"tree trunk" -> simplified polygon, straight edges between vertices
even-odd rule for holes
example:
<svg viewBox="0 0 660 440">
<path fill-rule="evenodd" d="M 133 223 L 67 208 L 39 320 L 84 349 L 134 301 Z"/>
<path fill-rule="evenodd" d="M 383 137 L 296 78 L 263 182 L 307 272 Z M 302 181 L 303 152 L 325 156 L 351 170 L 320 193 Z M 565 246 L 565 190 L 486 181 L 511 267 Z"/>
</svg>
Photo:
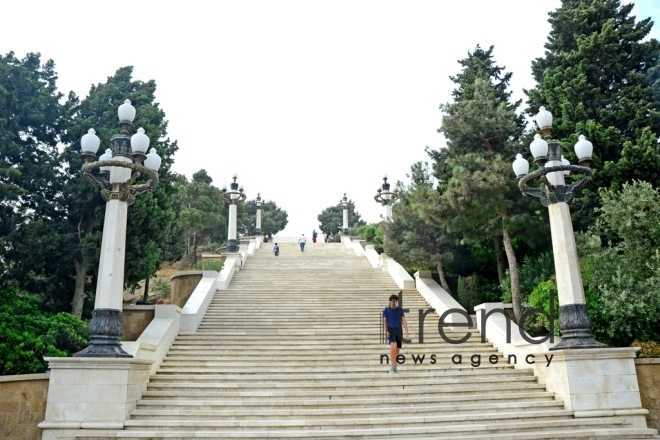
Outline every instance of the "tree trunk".
<svg viewBox="0 0 660 440">
<path fill-rule="evenodd" d="M 191 270 L 197 263 L 197 251 L 198 241 L 197 243 L 198 234 L 193 234 L 192 240 L 193 239 L 191 255 L 190 259 L 191 265 Z"/>
<path fill-rule="evenodd" d="M 440 282 L 442 287 L 451 295 L 452 295 L 452 293 L 450 289 L 446 280 L 442 264 L 441 262 L 438 262 L 436 266 L 438 271 Z"/>
<path fill-rule="evenodd" d="M 148 302 L 148 298 L 149 286 L 150 276 L 148 276 L 145 281 L 145 284 L 143 297 L 143 301 Z"/>
<path fill-rule="evenodd" d="M 520 322 L 521 312 L 521 297 L 517 263 L 515 254 L 512 245 L 511 238 L 508 231 L 504 228 L 503 233 L 503 239 L 509 266 L 511 285 L 512 299 L 514 315 L 516 323 Z"/>
<path fill-rule="evenodd" d="M 505 256 L 502 247 L 502 239 L 499 235 L 493 238 L 496 254 L 496 258 L 498 275 L 499 283 L 502 284 L 505 278 L 505 271 L 504 262 Z"/>
<path fill-rule="evenodd" d="M 85 293 L 84 289 L 87 276 L 87 267 L 85 262 L 81 262 L 77 259 L 74 259 L 74 264 L 76 272 L 76 277 L 73 301 L 72 302 L 72 314 L 78 318 L 81 318 L 85 299 Z"/>
</svg>

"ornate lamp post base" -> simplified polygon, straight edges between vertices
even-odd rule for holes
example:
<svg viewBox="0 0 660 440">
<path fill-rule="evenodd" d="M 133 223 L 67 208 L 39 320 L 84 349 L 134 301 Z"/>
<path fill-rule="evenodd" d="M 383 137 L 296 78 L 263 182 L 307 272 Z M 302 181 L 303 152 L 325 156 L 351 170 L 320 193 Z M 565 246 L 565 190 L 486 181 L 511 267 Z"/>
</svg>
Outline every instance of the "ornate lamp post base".
<svg viewBox="0 0 660 440">
<path fill-rule="evenodd" d="M 349 230 L 348 228 L 344 228 L 343 231 L 343 235 L 345 236 L 349 236 Z"/>
<path fill-rule="evenodd" d="M 115 309 L 95 309 L 92 313 L 92 319 L 90 323 L 89 330 L 90 339 L 88 347 L 81 351 L 72 355 L 75 357 L 103 357 L 132 358 L 133 356 L 125 352 L 121 346 L 121 339 L 124 333 L 123 322 L 123 312 Z"/>
<path fill-rule="evenodd" d="M 227 252 L 234 253 L 236 253 L 238 250 L 237 240 L 235 239 L 229 239 L 227 243 Z"/>
<path fill-rule="evenodd" d="M 256 233 L 255 235 L 257 236 L 261 236 L 262 234 L 262 230 L 259 228 L 256 229 Z"/>
<path fill-rule="evenodd" d="M 589 317 L 586 304 L 570 304 L 559 307 L 559 326 L 562 336 L 562 341 L 558 344 L 549 350 L 578 349 L 593 348 L 604 348 L 608 346 L 593 339 L 591 334 L 592 324 Z"/>
</svg>

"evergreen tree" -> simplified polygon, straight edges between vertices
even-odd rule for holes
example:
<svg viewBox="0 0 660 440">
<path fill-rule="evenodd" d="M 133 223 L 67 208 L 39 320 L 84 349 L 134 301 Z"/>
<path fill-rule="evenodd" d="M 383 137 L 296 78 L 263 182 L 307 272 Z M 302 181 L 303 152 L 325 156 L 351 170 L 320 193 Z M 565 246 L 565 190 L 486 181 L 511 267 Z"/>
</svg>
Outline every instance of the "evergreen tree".
<svg viewBox="0 0 660 440">
<path fill-rule="evenodd" d="M 204 169 L 194 173 L 190 182 L 184 177 L 180 178 L 177 184 L 178 191 L 174 201 L 175 208 L 179 215 L 181 229 L 184 233 L 182 240 L 185 244 L 185 254 L 184 261 L 188 262 L 191 267 L 197 264 L 197 249 L 203 241 L 218 244 L 223 243 L 227 237 L 227 228 L 228 208 L 220 190 L 212 184 L 212 179 Z"/>
<path fill-rule="evenodd" d="M 58 263 L 62 257 L 60 249 L 65 248 L 66 235 L 61 226 L 66 213 L 60 206 L 62 177 L 57 146 L 63 131 L 63 109 L 59 102 L 62 97 L 56 86 L 57 75 L 54 62 L 50 60 L 42 64 L 40 54 L 30 53 L 20 60 L 11 52 L 4 56 L 0 56 L 0 264 L 0 283 L 4 286 L 15 285 L 29 292 L 38 293 L 43 301 L 50 302 L 61 290 L 72 287 L 66 273 Z"/>
<path fill-rule="evenodd" d="M 441 130 L 447 140 L 447 148 L 440 151 L 428 151 L 431 157 L 435 159 L 435 172 L 440 181 L 440 200 L 421 208 L 429 223 L 445 226 L 451 232 L 459 235 L 464 243 L 479 243 L 487 239 L 492 240 L 497 253 L 498 275 L 501 283 L 504 275 L 502 262 L 504 253 L 508 262 L 514 313 L 517 320 L 521 317 L 521 294 L 518 276 L 518 264 L 512 241 L 516 235 L 531 240 L 539 235 L 535 232 L 526 234 L 536 217 L 529 200 L 522 197 L 510 168 L 516 152 L 522 149 L 519 142 L 522 133 L 521 116 L 515 113 L 516 104 L 509 103 L 506 88 L 510 75 L 501 76 L 502 69 L 496 66 L 492 58 L 492 49 L 485 53 L 478 49 L 465 60 L 460 60 L 464 72 L 453 78 L 459 87 L 454 91 L 455 101 L 441 106 L 444 113 Z"/>
<path fill-rule="evenodd" d="M 411 184 L 407 186 L 398 181 L 397 188 L 400 195 L 399 200 L 393 206 L 393 220 L 380 222 L 383 230 L 383 246 L 386 253 L 401 264 L 409 268 L 425 268 L 432 266 L 436 268 L 442 286 L 446 291 L 452 293 L 446 280 L 444 268 L 446 263 L 451 260 L 452 256 L 449 247 L 453 239 L 446 231 L 443 225 L 436 225 L 428 224 L 420 214 L 420 207 L 432 204 L 434 194 L 432 178 L 428 165 L 417 162 L 411 166 Z"/>
<path fill-rule="evenodd" d="M 532 62 L 533 75 L 538 85 L 528 92 L 529 115 L 534 115 L 542 105 L 553 113 L 553 137 L 565 143 L 564 154 L 573 164 L 577 159 L 572 149 L 580 132 L 594 143 L 594 180 L 573 203 L 575 229 L 584 230 L 593 223 L 594 209 L 599 203 L 597 188 L 622 184 L 628 177 L 615 174 L 622 168 L 606 164 L 617 163 L 622 157 L 622 151 L 627 141 L 636 146 L 647 128 L 657 137 L 660 133 L 660 43 L 654 39 L 645 39 L 654 24 L 649 18 L 636 22 L 631 13 L 634 4 L 621 5 L 620 0 L 563 0 L 560 8 L 549 14 L 552 27 L 546 46 L 546 55 Z M 650 181 L 657 178 L 657 174 L 652 172 L 648 175 L 635 177 Z M 658 145 L 653 156 L 658 156 Z"/>
<path fill-rule="evenodd" d="M 336 234 L 343 228 L 343 209 L 341 205 L 334 205 L 326 208 L 316 217 L 320 224 L 320 230 L 325 234 Z M 355 209 L 355 204 L 350 200 L 348 207 L 348 227 L 357 227 L 366 225 L 366 221 L 362 220 L 360 214 Z"/>
<path fill-rule="evenodd" d="M 276 202 L 263 200 L 261 207 L 261 227 L 263 236 L 271 236 L 276 234 L 284 229 L 288 222 L 288 215 L 286 211 L 277 206 Z M 239 225 L 239 229 L 248 235 L 252 236 L 256 234 L 256 201 L 250 200 L 245 203 L 245 212 L 244 223 Z"/>
</svg>

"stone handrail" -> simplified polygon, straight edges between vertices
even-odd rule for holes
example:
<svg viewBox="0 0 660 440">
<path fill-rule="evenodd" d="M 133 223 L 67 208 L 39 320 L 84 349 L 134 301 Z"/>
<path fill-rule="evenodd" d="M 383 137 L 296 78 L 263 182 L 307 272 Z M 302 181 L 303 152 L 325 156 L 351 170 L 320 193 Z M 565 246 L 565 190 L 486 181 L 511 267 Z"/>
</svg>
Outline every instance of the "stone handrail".
<svg viewBox="0 0 660 440">
<path fill-rule="evenodd" d="M 196 331 L 217 289 L 218 275 L 217 271 L 204 271 L 202 279 L 197 286 L 186 303 L 181 313 L 180 324 L 180 330 L 186 332 L 192 332 Z M 225 262 L 225 266 L 229 265 L 229 259 Z"/>
<path fill-rule="evenodd" d="M 467 316 L 467 311 L 443 288 L 432 278 L 432 271 L 428 270 L 426 271 L 419 271 L 415 273 L 416 289 L 431 307 L 435 309 L 435 313 L 439 316 L 449 310 L 462 310 Z M 445 323 L 467 323 L 468 321 L 465 315 L 458 312 L 447 315 L 444 320 Z M 467 327 L 457 327 L 457 329 L 465 328 L 467 332 Z"/>
</svg>

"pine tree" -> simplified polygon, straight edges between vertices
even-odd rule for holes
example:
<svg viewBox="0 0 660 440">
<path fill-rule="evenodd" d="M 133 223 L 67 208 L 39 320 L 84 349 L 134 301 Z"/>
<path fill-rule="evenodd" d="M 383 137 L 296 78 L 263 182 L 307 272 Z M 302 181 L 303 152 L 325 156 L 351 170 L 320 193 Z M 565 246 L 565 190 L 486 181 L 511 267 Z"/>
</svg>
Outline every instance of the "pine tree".
<svg viewBox="0 0 660 440">
<path fill-rule="evenodd" d="M 442 151 L 428 153 L 436 160 L 435 166 L 436 174 L 440 181 L 441 203 L 446 203 L 451 209 L 438 209 L 438 203 L 427 205 L 425 216 L 436 224 L 444 224 L 451 232 L 459 235 L 465 243 L 476 243 L 491 239 L 498 254 L 498 273 L 501 283 L 503 278 L 503 252 L 509 267 L 513 307 L 516 320 L 521 317 L 521 293 L 518 278 L 518 264 L 513 245 L 514 237 L 533 240 L 534 235 L 524 233 L 537 217 L 528 199 L 522 197 L 510 168 L 516 152 L 522 148 L 519 142 L 522 132 L 521 116 L 515 113 L 516 104 L 508 103 L 509 93 L 505 90 L 511 75 L 501 76 L 502 68 L 497 67 L 492 59 L 492 49 L 485 54 L 477 50 L 459 64 L 464 66 L 462 74 L 453 78 L 459 87 L 454 91 L 455 101 L 441 106 L 444 114 L 441 130 L 447 140 L 447 148 Z"/>
</svg>

